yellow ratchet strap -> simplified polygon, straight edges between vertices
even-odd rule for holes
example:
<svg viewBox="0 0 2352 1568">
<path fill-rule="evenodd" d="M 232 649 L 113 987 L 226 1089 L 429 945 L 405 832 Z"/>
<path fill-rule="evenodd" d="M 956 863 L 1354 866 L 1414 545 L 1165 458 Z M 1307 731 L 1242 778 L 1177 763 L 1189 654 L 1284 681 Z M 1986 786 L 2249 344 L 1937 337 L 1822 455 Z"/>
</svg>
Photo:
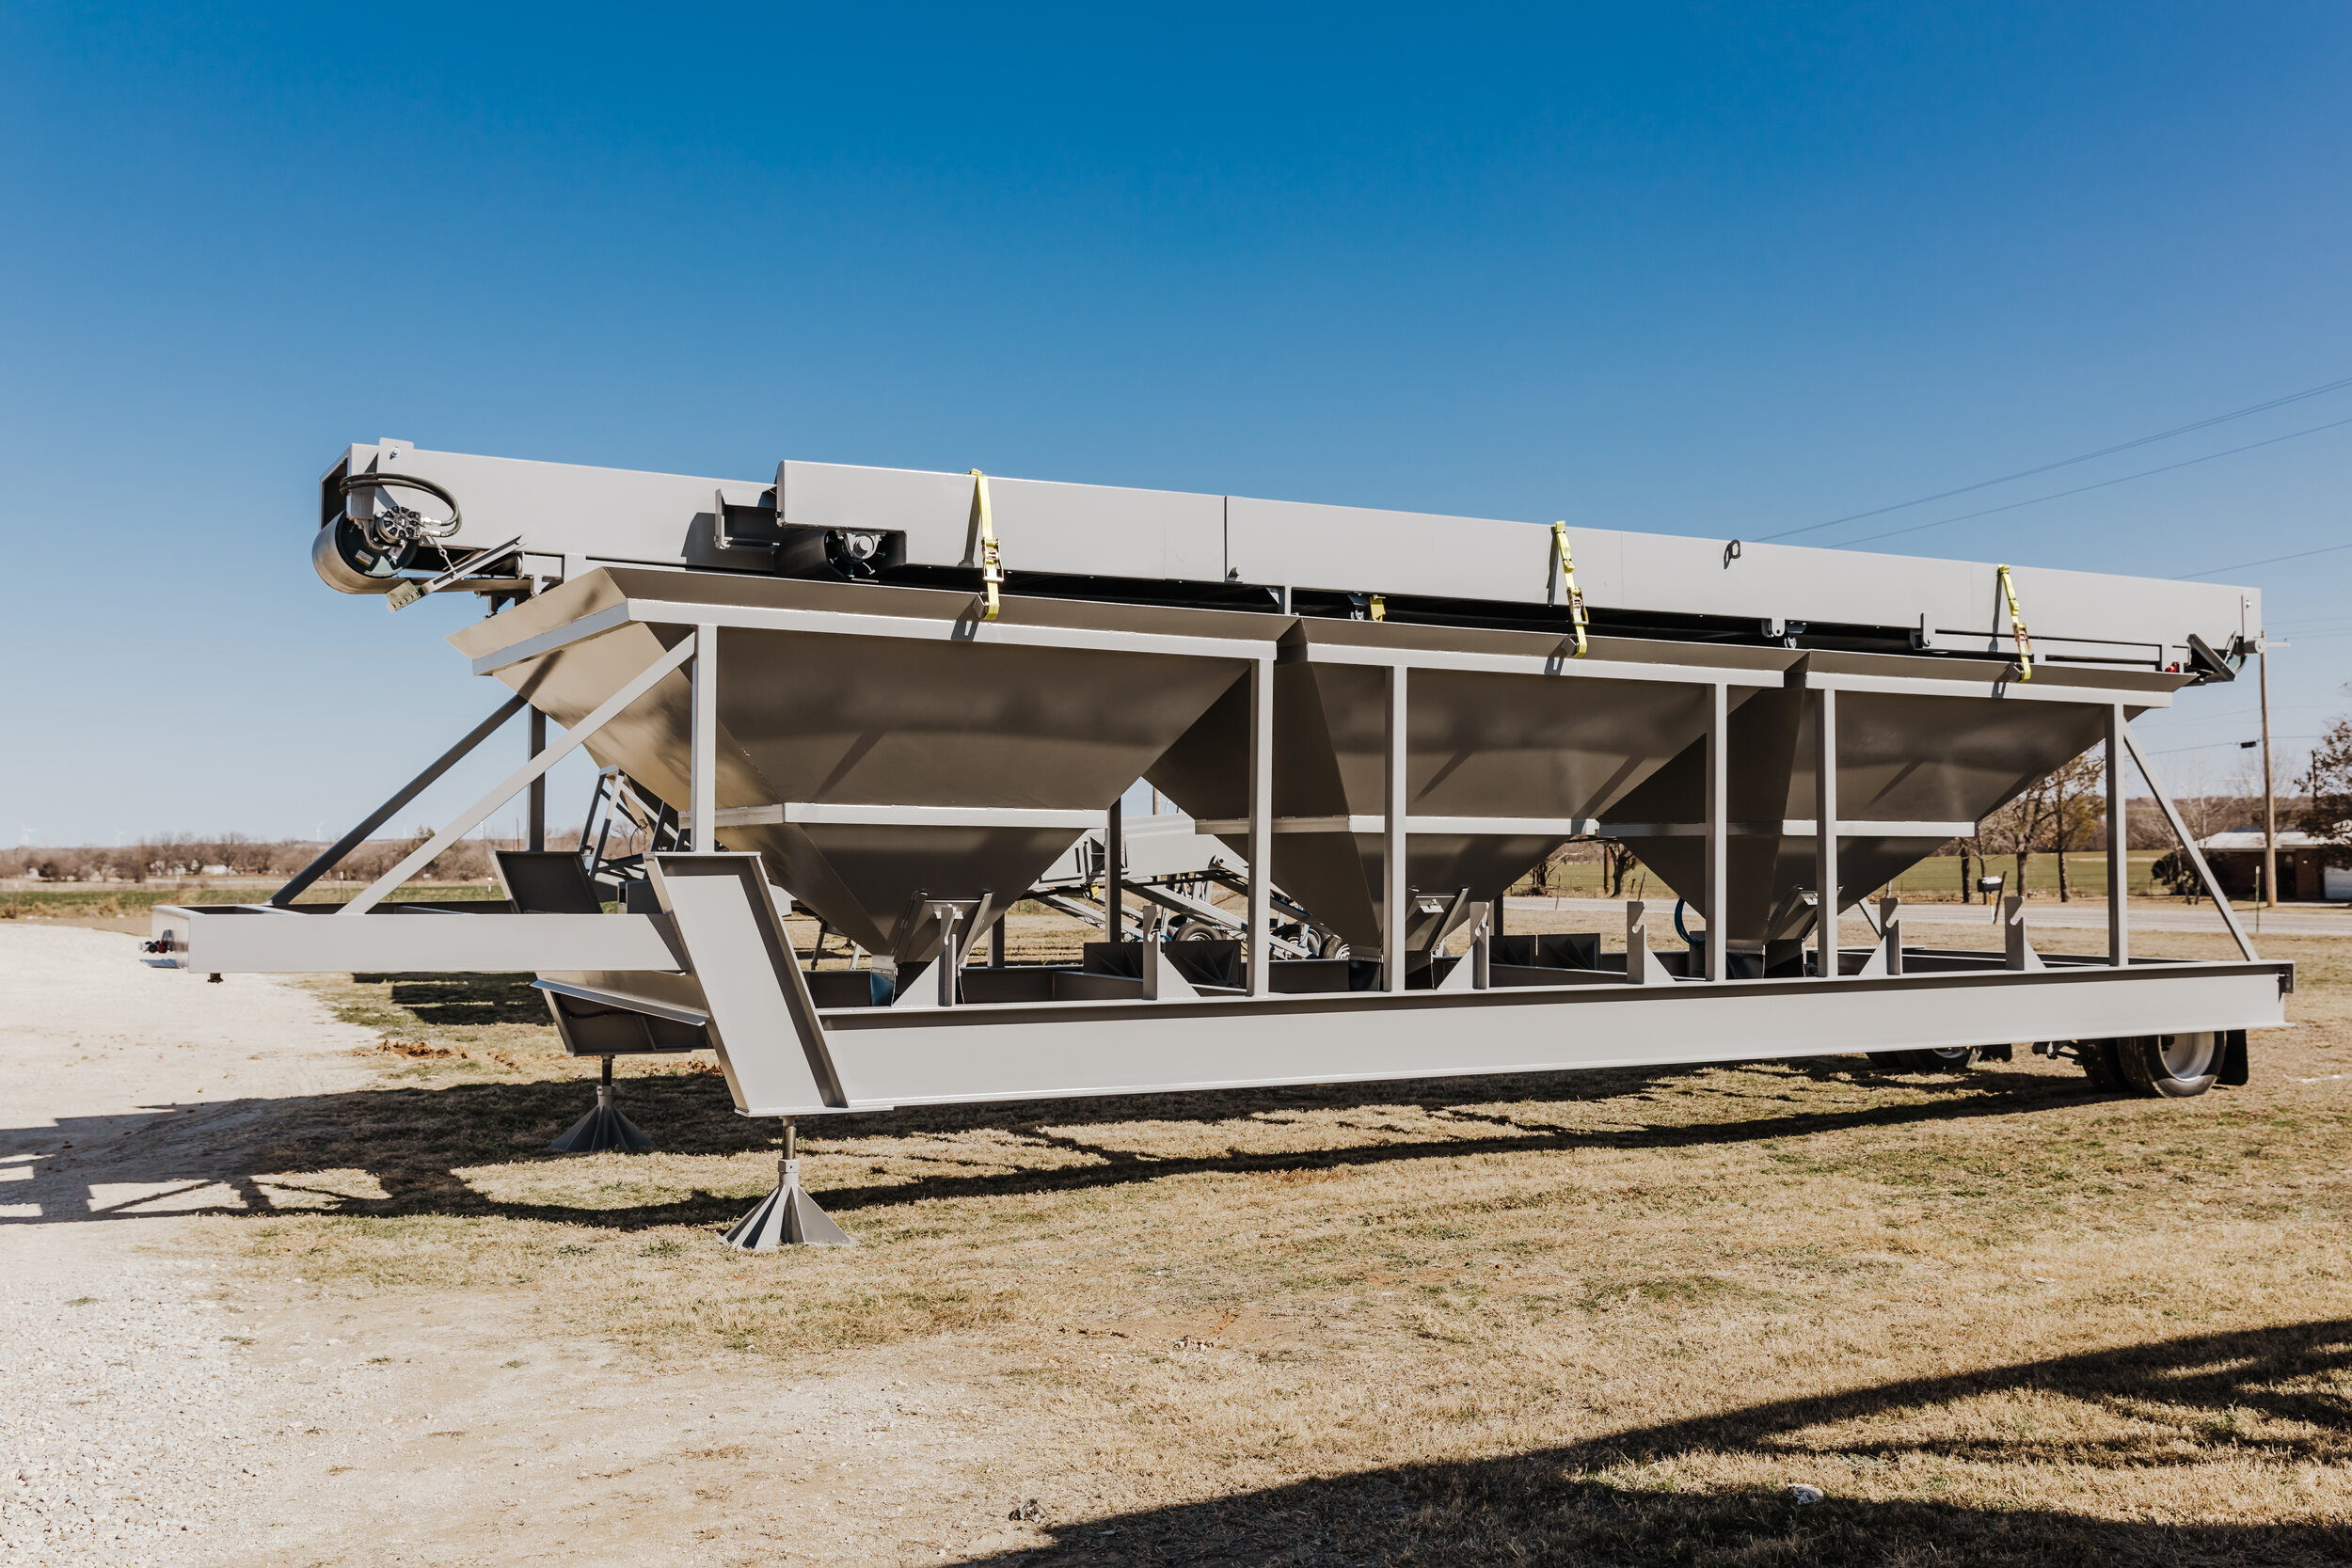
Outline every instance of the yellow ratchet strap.
<svg viewBox="0 0 2352 1568">
<path fill-rule="evenodd" d="M 1377 594 L 1369 596 L 1368 605 L 1370 619 L 1375 622 L 1384 622 L 1386 615 L 1385 596 Z"/>
<path fill-rule="evenodd" d="M 2005 597 L 2021 671 L 2020 680 L 2029 682 L 2032 678 L 2034 650 L 2022 614 L 2010 566 L 2004 564 L 1997 567 L 1999 583 Z"/>
<path fill-rule="evenodd" d="M 1566 601 L 1571 616 L 1575 641 L 1575 657 L 1585 657 L 1588 651 L 1588 618 L 1584 600 L 1576 581 L 1565 521 L 1555 521 L 1551 529 Z"/>
<path fill-rule="evenodd" d="M 977 516 L 980 560 L 986 601 L 982 620 L 995 623 L 1000 613 L 1000 590 L 1005 578 L 1001 563 L 1000 547 L 993 530 L 987 477 L 981 470 L 975 468 L 968 471 L 976 482 L 974 508 Z"/>
</svg>

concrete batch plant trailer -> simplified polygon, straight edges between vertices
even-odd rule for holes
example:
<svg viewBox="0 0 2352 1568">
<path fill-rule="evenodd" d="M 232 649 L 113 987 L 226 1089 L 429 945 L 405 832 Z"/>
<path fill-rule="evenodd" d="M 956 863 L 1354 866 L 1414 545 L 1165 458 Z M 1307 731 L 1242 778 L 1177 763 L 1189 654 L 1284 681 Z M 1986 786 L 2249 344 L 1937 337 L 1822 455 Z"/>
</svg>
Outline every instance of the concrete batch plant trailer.
<svg viewBox="0 0 2352 1568">
<path fill-rule="evenodd" d="M 790 1118 L 914 1104 L 2036 1044 L 2112 1085 L 2177 1096 L 2244 1078 L 2246 1030 L 2280 1026 L 2293 966 L 2259 960 L 2156 783 L 2130 722 L 2187 687 L 2230 679 L 2262 631 L 2256 594 L 2234 587 L 1191 494 L 786 461 L 765 483 L 434 452 L 387 439 L 352 448 L 325 476 L 312 561 L 331 587 L 406 604 L 430 592 L 484 594 L 492 612 L 449 640 L 513 698 L 262 906 L 157 910 L 152 950 L 194 972 L 534 972 L 570 1051 L 613 1053 L 711 1048 L 741 1114 L 787 1118 L 783 1184 L 729 1238 L 742 1246 L 842 1237 L 798 1186 Z M 1907 946 L 1892 902 L 1878 906 L 1870 945 L 1842 948 L 1824 905 L 1849 909 L 2069 759 L 2104 744 L 2108 765 L 2108 951 L 2102 957 L 2039 956 L 2010 898 L 1995 952 Z M 1142 778 L 1229 852 L 1221 870 L 1248 898 L 1236 941 L 1129 941 L 1113 856 L 1106 936 L 1077 966 L 1005 965 L 998 922 Z M 1704 918 L 1704 934 L 1659 945 L 1630 904 L 1627 946 L 1498 930 L 1503 889 L 1567 840 L 1616 837 Z M 2242 962 L 2157 961 L 2130 954 L 2122 825 L 2127 752 L 2229 925 Z M 295 896 L 501 723 L 529 710 L 530 762 L 346 904 L 303 906 Z M 641 868 L 543 847 L 545 771 L 580 746 L 602 768 L 598 800 L 651 831 Z M 527 792 L 532 847 L 501 856 L 508 903 L 399 905 L 386 898 L 451 845 Z M 875 958 L 871 970 L 804 967 L 781 917 L 797 902 Z M 575 1146 L 617 1141 L 609 1085 Z"/>
</svg>

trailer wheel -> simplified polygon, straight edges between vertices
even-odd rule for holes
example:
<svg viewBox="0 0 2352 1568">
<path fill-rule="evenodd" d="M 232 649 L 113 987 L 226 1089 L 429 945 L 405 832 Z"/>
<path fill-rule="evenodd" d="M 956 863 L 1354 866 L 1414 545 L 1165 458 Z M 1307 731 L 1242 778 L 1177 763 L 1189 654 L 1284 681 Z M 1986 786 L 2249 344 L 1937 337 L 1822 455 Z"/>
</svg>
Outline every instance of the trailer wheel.
<svg viewBox="0 0 2352 1568">
<path fill-rule="evenodd" d="M 2221 1065 L 2222 1044 L 2219 1034 L 2211 1031 L 2131 1037 L 2112 1042 L 2124 1076 L 2132 1086 L 2146 1095 L 2168 1098 L 2186 1098 L 2203 1094 L 2216 1081 Z"/>
<path fill-rule="evenodd" d="M 2073 1042 L 2073 1055 L 2095 1088 L 2111 1091 L 2123 1091 L 2135 1087 L 2122 1069 L 2118 1050 L 2121 1042 L 2111 1039 L 2087 1039 Z"/>
</svg>

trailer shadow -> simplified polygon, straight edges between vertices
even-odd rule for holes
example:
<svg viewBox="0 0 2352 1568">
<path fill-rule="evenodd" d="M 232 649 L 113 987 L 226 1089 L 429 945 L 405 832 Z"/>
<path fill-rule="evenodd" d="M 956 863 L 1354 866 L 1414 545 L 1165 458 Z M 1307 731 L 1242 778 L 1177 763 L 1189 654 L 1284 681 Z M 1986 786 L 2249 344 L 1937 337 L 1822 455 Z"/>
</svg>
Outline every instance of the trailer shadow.
<svg viewBox="0 0 2352 1568">
<path fill-rule="evenodd" d="M 361 973 L 351 975 L 355 985 L 387 985 L 389 1003 L 413 1014 L 421 1023 L 446 1027 L 494 1024 L 547 1025 L 548 1015 L 545 994 L 533 988 L 528 975 L 421 973 L 375 974 Z"/>
<path fill-rule="evenodd" d="M 1965 1466 L 2067 1467 L 2077 1476 L 2169 1470 L 2190 1489 L 2189 1471 L 2220 1461 L 2266 1466 L 2276 1474 L 2333 1468 L 2352 1458 L 2352 1320 L 2338 1319 L 2185 1338 L 1770 1402 L 1482 1461 L 1388 1468 L 1068 1523 L 1050 1522 L 1042 1544 L 983 1561 L 1270 1564 L 1565 1562 L 1804 1563 L 2340 1563 L 2352 1557 L 2352 1530 L 2336 1524 L 2170 1523 L 2031 1506 L 1963 1506 L 1910 1494 L 1931 1493 Z M 2211 1515 L 2246 1503 L 2228 1495 L 2244 1473 L 2211 1493 L 2182 1492 L 2178 1513 Z M 1969 1421 L 1985 1402 L 2039 1413 L 2045 1420 Z M 1749 1478 L 1741 1486 L 1709 1485 L 1696 1470 L 1710 1464 Z M 1800 1506 L 1784 1488 L 1794 1482 L 1820 1488 L 1822 1500 Z M 2326 1510 L 2324 1498 L 2307 1495 L 2283 1507 Z M 2087 1415 L 2095 1437 L 2055 1415 Z"/>
<path fill-rule="evenodd" d="M 1106 1188 L 1199 1173 L 1264 1173 L 1363 1167 L 1495 1153 L 1716 1147 L 1841 1132 L 2035 1114 L 2093 1099 L 2087 1087 L 2044 1074 L 1982 1069 L 1924 1100 L 1807 1110 L 1807 1089 L 1876 1078 L 1857 1063 L 1773 1064 L 1772 1079 L 1737 1096 L 1759 1114 L 1694 1122 L 1666 1120 L 1604 1127 L 1572 1125 L 1567 1107 L 1600 1102 L 1621 1110 L 1674 1089 L 1702 1067 L 1137 1096 L 909 1109 L 803 1124 L 803 1175 L 830 1212 L 882 1211 L 917 1202 Z M 0 1129 L 0 1160 L 28 1170 L 0 1225 L 70 1223 L 191 1213 L 258 1214 L 298 1209 L 344 1214 L 502 1217 L 621 1229 L 732 1223 L 750 1198 L 692 1186 L 675 1197 L 622 1208 L 492 1198 L 466 1175 L 485 1166 L 564 1162 L 545 1146 L 593 1102 L 591 1084 L 566 1080 L 390 1085 L 318 1095 L 173 1105 L 34 1129 Z M 734 1156 L 774 1146 L 768 1125 L 739 1117 L 719 1077 L 699 1073 L 623 1078 L 620 1105 L 672 1156 Z M 1270 1150 L 1229 1143 L 1211 1151 L 1172 1155 L 1143 1150 L 1105 1133 L 1144 1124 L 1272 1128 L 1331 1113 L 1359 1141 Z M 866 1163 L 861 1144 L 902 1145 L 977 1132 L 996 1134 L 985 1158 L 917 1152 L 898 1162 L 939 1166 L 911 1174 Z M 374 1192 L 360 1194 L 304 1180 L 299 1172 L 362 1172 Z"/>
</svg>

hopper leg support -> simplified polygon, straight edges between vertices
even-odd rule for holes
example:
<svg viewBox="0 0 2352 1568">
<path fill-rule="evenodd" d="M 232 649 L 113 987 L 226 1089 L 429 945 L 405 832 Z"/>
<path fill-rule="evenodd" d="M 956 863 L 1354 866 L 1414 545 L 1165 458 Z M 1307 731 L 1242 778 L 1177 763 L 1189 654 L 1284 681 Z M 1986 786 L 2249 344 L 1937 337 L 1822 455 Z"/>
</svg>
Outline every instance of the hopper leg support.
<svg viewBox="0 0 2352 1568">
<path fill-rule="evenodd" d="M 601 1057 L 602 1067 L 595 1107 L 548 1147 L 553 1153 L 587 1153 L 606 1151 L 642 1152 L 653 1149 L 655 1142 L 615 1107 L 612 1055 Z"/>
<path fill-rule="evenodd" d="M 724 1234 L 725 1244 L 738 1250 L 762 1252 L 794 1244 L 855 1245 L 855 1241 L 840 1229 L 800 1185 L 795 1123 L 786 1118 L 777 1188 Z"/>
</svg>

